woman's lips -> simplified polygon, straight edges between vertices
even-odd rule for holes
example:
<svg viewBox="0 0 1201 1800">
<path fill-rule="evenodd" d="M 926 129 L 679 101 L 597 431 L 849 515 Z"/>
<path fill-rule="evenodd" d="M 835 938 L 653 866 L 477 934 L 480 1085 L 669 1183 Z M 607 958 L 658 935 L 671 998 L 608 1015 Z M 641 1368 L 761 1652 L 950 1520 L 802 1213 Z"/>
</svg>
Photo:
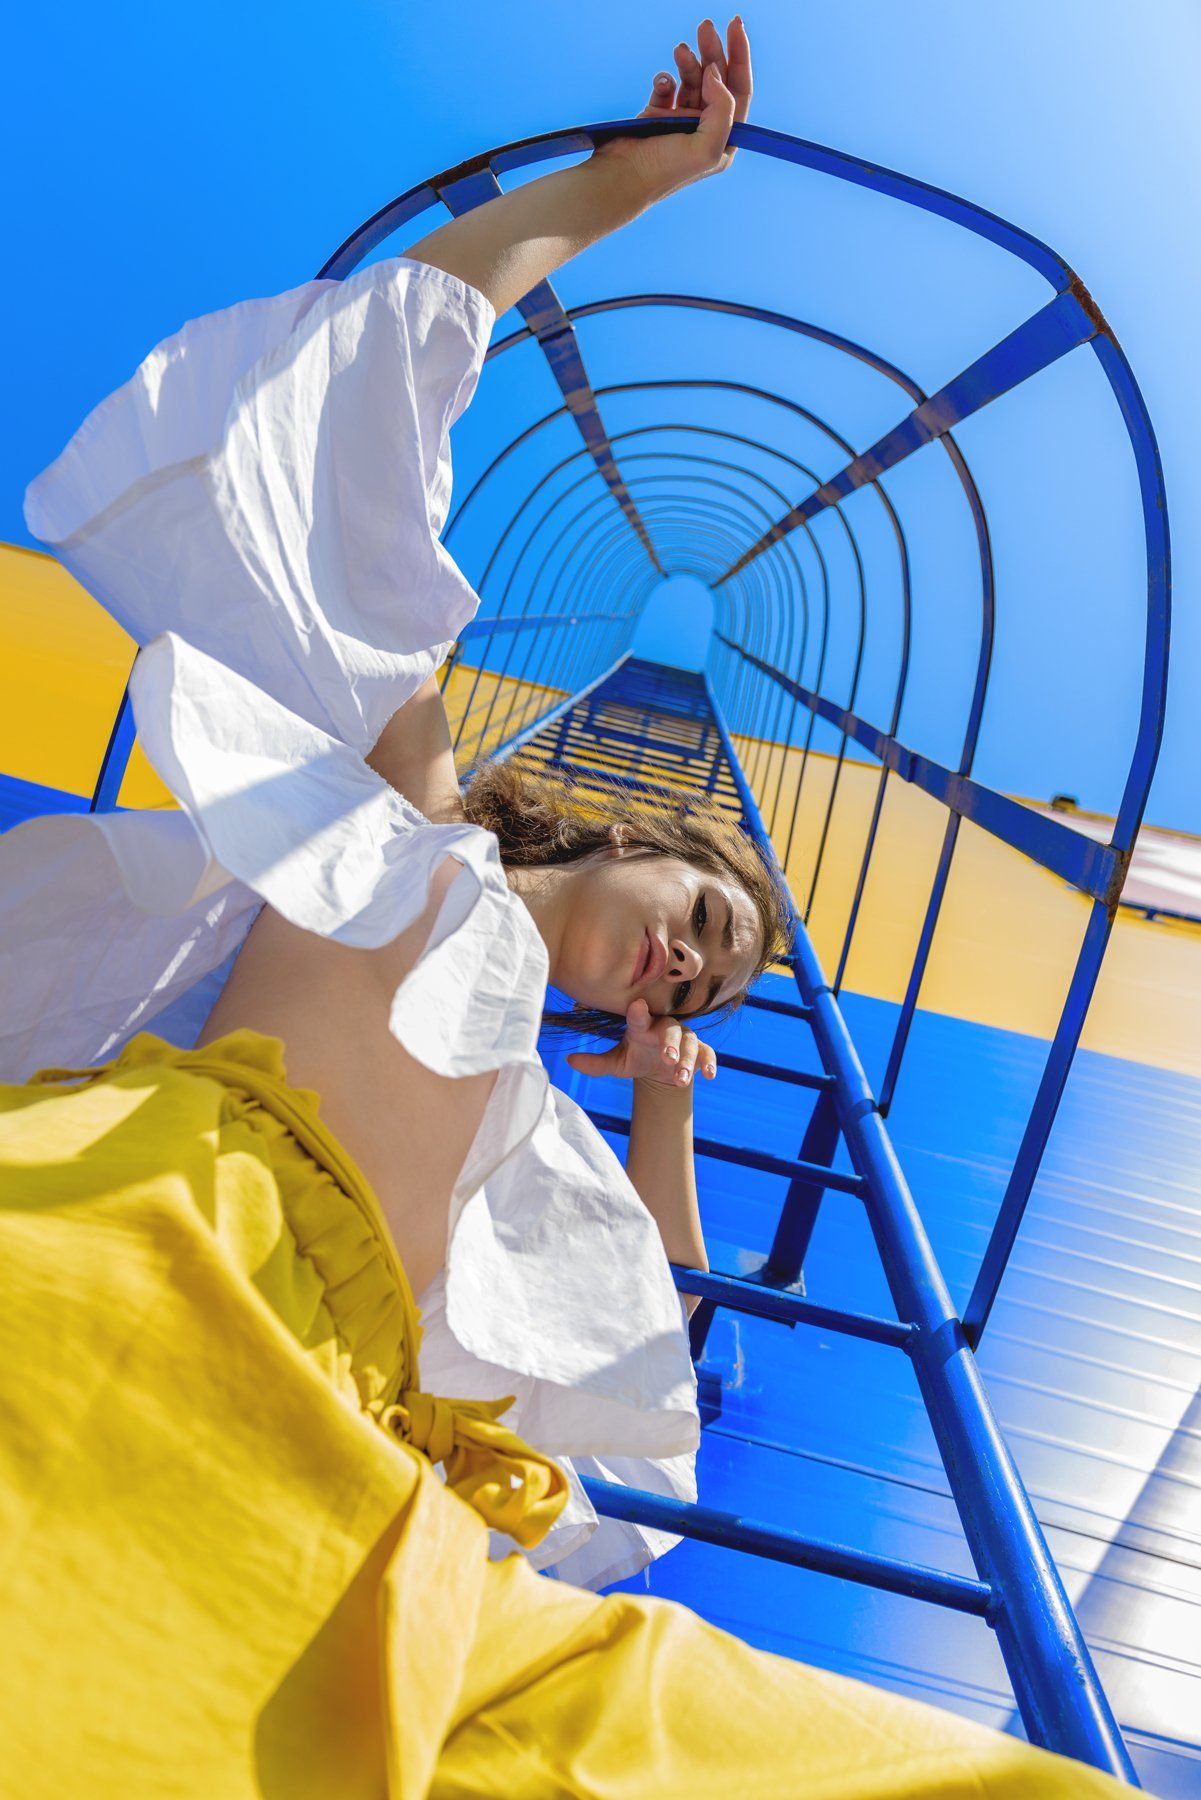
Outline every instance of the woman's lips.
<svg viewBox="0 0 1201 1800">
<path fill-rule="evenodd" d="M 632 977 L 632 984 L 637 985 L 642 982 L 653 982 L 661 976 L 666 966 L 667 954 L 666 949 L 652 933 L 646 930 Z"/>
</svg>

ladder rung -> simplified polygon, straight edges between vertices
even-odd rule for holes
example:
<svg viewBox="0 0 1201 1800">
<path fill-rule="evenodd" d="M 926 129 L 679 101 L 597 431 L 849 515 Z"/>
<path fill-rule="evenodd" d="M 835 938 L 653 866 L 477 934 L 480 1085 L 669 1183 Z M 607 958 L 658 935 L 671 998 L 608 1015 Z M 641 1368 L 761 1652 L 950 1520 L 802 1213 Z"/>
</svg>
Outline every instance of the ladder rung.
<svg viewBox="0 0 1201 1800">
<path fill-rule="evenodd" d="M 989 1584 L 760 1523 L 737 1515 L 582 1476 L 582 1483 L 598 1514 L 642 1524 L 704 1542 L 750 1552 L 774 1560 L 826 1573 L 982 1617 L 989 1613 L 994 1593 Z"/>
<path fill-rule="evenodd" d="M 716 1140 L 696 1137 L 693 1146 L 696 1155 L 755 1169 L 761 1172 L 783 1176 L 791 1180 L 801 1178 L 813 1184 L 860 1196 L 866 1192 L 866 1184 L 860 1176 L 832 1170 L 824 1165 L 791 1158 L 780 1157 L 745 1146 L 726 1145 Z M 599 1129 L 627 1136 L 630 1131 L 630 1118 L 588 1109 L 588 1115 Z"/>
<path fill-rule="evenodd" d="M 800 1019 L 809 1019 L 812 1015 L 812 1009 L 796 1002 L 780 1000 L 750 993 L 742 1004 L 753 1008 Z"/>
<path fill-rule="evenodd" d="M 819 1090 L 831 1089 L 835 1084 L 832 1077 L 796 1070 L 723 1051 L 719 1056 L 719 1069 L 749 1074 L 790 1084 L 796 1086 Z"/>
<path fill-rule="evenodd" d="M 913 1324 L 829 1308 L 808 1300 L 805 1296 L 740 1277 L 670 1265 L 677 1290 L 713 1302 L 728 1309 L 790 1325 L 802 1323 L 894 1347 L 908 1348 L 917 1329 Z"/>
</svg>

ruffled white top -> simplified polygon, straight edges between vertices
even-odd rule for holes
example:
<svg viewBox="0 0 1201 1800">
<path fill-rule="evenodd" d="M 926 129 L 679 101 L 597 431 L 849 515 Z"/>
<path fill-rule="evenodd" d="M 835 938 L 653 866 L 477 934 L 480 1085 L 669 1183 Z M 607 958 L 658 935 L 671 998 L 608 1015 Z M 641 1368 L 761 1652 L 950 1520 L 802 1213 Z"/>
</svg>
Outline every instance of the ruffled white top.
<svg viewBox="0 0 1201 1800">
<path fill-rule="evenodd" d="M 40 1065 L 97 1063 L 145 1027 L 186 1046 L 193 1042 L 263 901 L 300 926 L 355 946 L 387 944 L 423 911 L 431 875 L 448 855 L 461 863 L 423 956 L 392 998 L 390 1029 L 411 1055 L 444 1076 L 500 1071 L 482 1125 L 452 1196 L 447 1266 L 424 1297 L 423 1385 L 453 1394 L 518 1394 L 510 1421 L 536 1445 L 588 1471 L 691 1499 L 698 1424 L 683 1312 L 655 1224 L 608 1147 L 575 1102 L 551 1087 L 535 1049 L 548 975 L 546 953 L 525 906 L 508 889 L 494 836 L 467 825 L 432 825 L 363 760 L 389 718 L 438 666 L 479 600 L 439 540 L 451 494 L 450 428 L 473 397 L 495 313 L 485 295 L 445 272 L 403 257 L 198 319 L 154 350 L 126 385 L 99 406 L 26 495 L 26 521 L 141 646 L 130 686 L 139 739 L 181 810 L 35 818 L 0 839 L 0 1080 L 21 1080 Z M 674 1539 L 597 1517 L 576 1481 L 571 1504 L 533 1560 L 578 1583 L 599 1586 L 634 1573 Z"/>
</svg>

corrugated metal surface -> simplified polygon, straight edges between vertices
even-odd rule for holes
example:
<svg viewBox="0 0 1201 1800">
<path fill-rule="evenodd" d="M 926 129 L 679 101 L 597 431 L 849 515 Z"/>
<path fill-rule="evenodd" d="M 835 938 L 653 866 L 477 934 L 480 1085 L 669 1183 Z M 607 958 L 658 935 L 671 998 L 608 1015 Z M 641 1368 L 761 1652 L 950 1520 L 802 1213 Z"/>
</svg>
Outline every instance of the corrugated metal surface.
<svg viewBox="0 0 1201 1800">
<path fill-rule="evenodd" d="M 1025 1226 L 980 1352 L 991 1393 L 1147 1787 L 1167 1797 L 1201 1792 L 1201 1447 L 1199 1285 L 1201 1242 L 1201 1081 L 1086 1051 L 1079 1054 Z M 723 1413 L 706 1433 L 701 1460 L 702 1499 L 768 1520 L 968 1574 L 972 1571 L 908 1360 L 890 1349 L 719 1313 L 708 1355 L 722 1377 Z M 922 1604 L 690 1543 L 657 1565 L 648 1584 L 760 1645 L 868 1679 L 1006 1728 L 1015 1728 L 1008 1684 L 991 1635 L 976 1622 Z M 1040 1040 L 922 1012 L 889 1125 L 956 1299 L 966 1299 L 1046 1052 Z M 783 1194 L 781 1181 L 727 1165 L 703 1166 L 704 1221 L 713 1268 L 742 1272 L 766 1252 Z M 805 1270 L 810 1297 L 886 1315 L 891 1308 L 858 1201 L 828 1193 Z M 702 1132 L 795 1154 L 809 1107 L 801 1095 L 764 1110 L 762 1084 L 730 1072 L 698 1096 Z M 790 1021 L 756 1011 L 725 1031 L 727 1048 L 807 1064 L 807 1032 Z M 870 1073 L 878 1075 L 894 1007 L 849 995 L 843 1005 Z M 604 1097 L 590 1083 L 588 1104 L 622 1106 L 618 1084 Z M 584 1096 L 580 1082 L 563 1066 L 554 1077 Z"/>
</svg>

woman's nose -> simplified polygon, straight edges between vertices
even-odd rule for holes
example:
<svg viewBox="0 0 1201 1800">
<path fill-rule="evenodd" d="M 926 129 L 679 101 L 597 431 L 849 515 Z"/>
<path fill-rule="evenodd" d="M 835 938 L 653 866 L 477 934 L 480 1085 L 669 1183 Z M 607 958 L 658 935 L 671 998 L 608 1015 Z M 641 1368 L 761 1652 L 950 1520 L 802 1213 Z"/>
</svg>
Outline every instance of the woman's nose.
<svg viewBox="0 0 1201 1800">
<path fill-rule="evenodd" d="M 674 979 L 694 980 L 698 977 L 703 967 L 703 959 L 697 950 L 681 938 L 673 938 L 669 943 L 668 974 Z"/>
</svg>

